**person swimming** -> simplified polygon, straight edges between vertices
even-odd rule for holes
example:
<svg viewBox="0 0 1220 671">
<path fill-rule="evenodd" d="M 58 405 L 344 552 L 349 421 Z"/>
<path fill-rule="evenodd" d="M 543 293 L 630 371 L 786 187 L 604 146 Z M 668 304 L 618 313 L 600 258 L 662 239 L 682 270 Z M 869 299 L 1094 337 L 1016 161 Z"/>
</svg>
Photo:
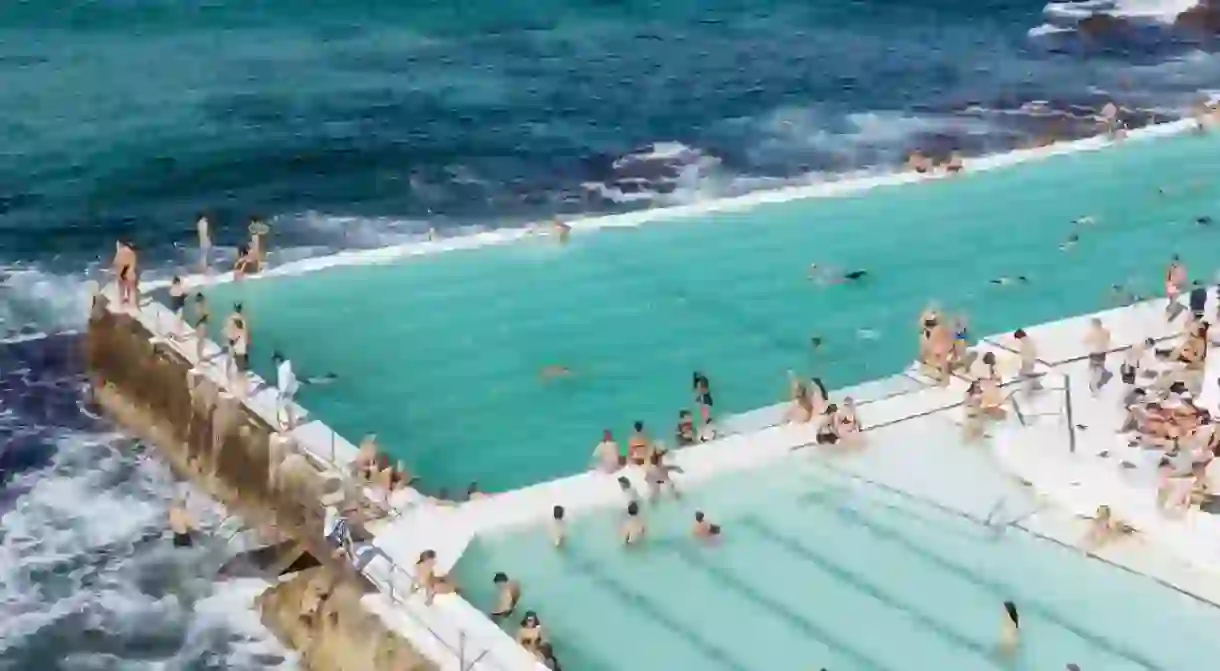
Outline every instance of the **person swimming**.
<svg viewBox="0 0 1220 671">
<path fill-rule="evenodd" d="M 1010 601 L 1003 602 L 1004 613 L 1002 620 L 998 643 L 999 652 L 1003 655 L 1010 655 L 1015 652 L 1019 644 L 1019 631 L 1020 627 L 1019 614 L 1014 602 Z"/>
<path fill-rule="evenodd" d="M 1195 218 L 1195 223 L 1200 226 L 1210 226 L 1212 222 L 1212 218 L 1209 216 L 1204 215 Z"/>
<path fill-rule="evenodd" d="M 1071 234 L 1059 247 L 1060 251 L 1069 251 L 1077 245 L 1079 241 L 1079 234 Z"/>
<path fill-rule="evenodd" d="M 868 270 L 858 269 L 841 273 L 828 269 L 821 268 L 816 264 L 810 264 L 809 269 L 809 273 L 810 277 L 822 283 L 831 284 L 841 284 L 860 281 L 869 276 Z"/>
<path fill-rule="evenodd" d="M 701 511 L 697 511 L 694 515 L 694 525 L 692 529 L 692 535 L 697 538 L 704 541 L 710 541 L 718 537 L 721 533 L 721 527 L 710 522 L 706 517 L 705 513 Z"/>
<path fill-rule="evenodd" d="M 1012 277 L 1004 276 L 990 280 L 990 284 L 998 286 L 1010 286 L 1016 284 L 1027 284 L 1029 281 L 1027 277 L 1023 275 L 1018 275 L 1020 276 Z"/>
</svg>

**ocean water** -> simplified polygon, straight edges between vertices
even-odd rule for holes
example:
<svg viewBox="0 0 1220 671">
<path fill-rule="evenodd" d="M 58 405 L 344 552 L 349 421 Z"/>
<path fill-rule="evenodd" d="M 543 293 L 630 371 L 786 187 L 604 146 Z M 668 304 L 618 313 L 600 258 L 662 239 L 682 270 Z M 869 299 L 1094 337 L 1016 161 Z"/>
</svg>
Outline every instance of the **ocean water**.
<svg viewBox="0 0 1220 671">
<path fill-rule="evenodd" d="M 216 240 L 230 259 L 253 212 L 272 221 L 275 264 L 334 251 L 417 239 L 430 226 L 449 236 L 511 225 L 555 213 L 602 212 L 689 202 L 895 164 L 907 149 L 959 147 L 969 153 L 1001 151 L 1039 135 L 1087 133 L 1092 112 L 1108 97 L 1120 101 L 1134 123 L 1175 116 L 1220 80 L 1210 46 L 1168 29 L 1180 0 L 1051 3 L 1016 0 L 977 3 L 853 4 L 723 0 L 695 5 L 574 3 L 479 3 L 460 5 L 282 0 L 54 0 L 4 3 L 0 13 L 0 348 L 4 401 L 0 443 L 4 543 L 19 523 L 75 530 L 68 537 L 95 535 L 112 523 L 83 505 L 57 506 L 40 518 L 22 518 L 23 505 L 64 501 L 64 491 L 144 511 L 141 497 L 166 498 L 170 482 L 152 463 L 122 471 L 137 479 L 89 479 L 133 460 L 131 446 L 77 409 L 76 374 L 50 367 L 83 324 L 89 281 L 119 234 L 138 241 L 147 277 L 167 277 L 191 258 L 192 220 L 200 209 L 214 214 Z M 43 573 L 14 578 L 43 560 L 5 544 L 17 567 L 1 579 L 0 619 L 23 624 L 0 632 L 1 665 L 20 659 L 24 668 L 182 668 L 228 658 L 228 644 L 182 637 L 204 625 L 181 618 L 140 619 L 143 632 L 165 630 L 160 640 L 99 638 L 111 621 L 84 630 L 79 612 L 129 614 L 122 606 L 148 603 L 134 585 L 145 561 L 158 562 L 155 542 L 115 554 L 84 541 L 55 550 L 106 572 L 108 592 L 96 591 L 95 569 L 68 571 L 86 582 L 73 601 L 42 587 Z M 1114 39 L 1083 38 L 1073 29 L 1082 16 L 1100 12 L 1141 17 L 1139 28 Z M 244 605 L 213 598 L 208 622 L 243 630 Z M 136 601 L 107 600 L 114 589 Z"/>
<path fill-rule="evenodd" d="M 522 585 L 522 601 L 503 627 L 513 635 L 525 611 L 536 611 L 565 669 L 587 670 L 692 668 L 745 671 L 780 668 L 909 671 L 929 669 L 1040 671 L 1077 663 L 1083 670 L 1183 669 L 1220 650 L 1214 636 L 1220 611 L 1137 575 L 1088 558 L 1080 552 L 1012 527 L 999 536 L 981 524 L 997 497 L 1007 499 L 1003 520 L 1034 507 L 1026 492 L 983 459 L 972 465 L 970 448 L 926 442 L 911 447 L 905 437 L 873 448 L 918 450 L 947 472 L 969 475 L 952 489 L 974 489 L 978 503 L 963 514 L 934 500 L 900 494 L 842 474 L 841 467 L 798 459 L 683 491 L 683 498 L 643 506 L 648 532 L 641 546 L 624 549 L 619 536 L 620 509 L 570 519 L 566 545 L 556 551 L 543 528 L 478 538 L 454 570 L 468 598 L 485 610 L 494 606 L 493 574 L 503 571 Z M 995 654 L 1005 600 L 1018 604 L 1023 643 L 1013 661 L 1000 660 Z M 697 509 L 722 527 L 722 537 L 710 548 L 690 536 Z M 1164 645 L 1163 631 L 1174 631 L 1175 645 Z M 939 479 L 925 473 L 925 487 Z"/>
<path fill-rule="evenodd" d="M 1195 276 L 1209 281 L 1219 262 L 1211 251 L 1220 230 L 1195 223 L 1198 216 L 1220 216 L 1220 189 L 1203 177 L 1220 166 L 1220 138 L 1191 135 L 1066 156 L 937 182 L 880 188 L 854 196 L 803 200 L 632 228 L 578 232 L 564 249 L 548 238 L 409 259 L 395 264 L 345 267 L 211 287 L 208 292 L 219 311 L 241 301 L 254 331 L 255 367 L 269 377 L 272 350 L 293 358 L 302 376 L 334 371 L 337 382 L 302 390 L 301 403 L 352 441 L 369 431 L 419 474 L 423 487 L 459 489 L 476 480 L 485 491 L 501 491 L 584 470 L 604 427 L 626 440 L 632 421 L 643 420 L 657 438 L 670 439 L 679 408 L 693 409 L 692 371 L 711 377 L 717 414 L 742 412 L 780 401 L 786 393 L 786 371 L 819 376 L 833 389 L 896 373 L 914 359 L 915 319 L 930 298 L 967 315 L 977 337 L 1104 307 L 1110 285 L 1122 283 L 1146 294 L 1159 291 L 1161 273 L 1173 254 L 1180 254 Z M 811 261 L 871 273 L 858 284 L 823 286 L 808 277 Z M 558 364 L 571 370 L 570 376 L 547 379 L 541 371 Z M 1028 284 L 992 285 L 999 276 L 1026 276 Z M 1059 248 L 1073 234 L 1080 239 L 1068 252 Z M 824 339 L 815 351 L 809 338 Z"/>
</svg>

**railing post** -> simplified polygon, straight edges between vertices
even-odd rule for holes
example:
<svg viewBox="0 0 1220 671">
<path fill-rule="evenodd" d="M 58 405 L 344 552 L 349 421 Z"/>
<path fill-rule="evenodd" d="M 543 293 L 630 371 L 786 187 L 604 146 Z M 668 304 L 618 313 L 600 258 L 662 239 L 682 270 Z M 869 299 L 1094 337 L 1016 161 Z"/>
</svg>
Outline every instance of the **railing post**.
<svg viewBox="0 0 1220 671">
<path fill-rule="evenodd" d="M 1069 437 L 1069 448 L 1071 453 L 1076 453 L 1076 436 L 1075 425 L 1073 415 L 1073 406 L 1071 396 L 1071 380 L 1070 375 L 1064 373 L 1065 385 L 1065 393 L 1066 417 L 1068 425 Z"/>
<path fill-rule="evenodd" d="M 459 661 L 459 669 L 462 671 L 467 671 L 467 668 L 465 658 L 465 632 L 459 629 L 459 643 L 458 647 Z"/>
</svg>

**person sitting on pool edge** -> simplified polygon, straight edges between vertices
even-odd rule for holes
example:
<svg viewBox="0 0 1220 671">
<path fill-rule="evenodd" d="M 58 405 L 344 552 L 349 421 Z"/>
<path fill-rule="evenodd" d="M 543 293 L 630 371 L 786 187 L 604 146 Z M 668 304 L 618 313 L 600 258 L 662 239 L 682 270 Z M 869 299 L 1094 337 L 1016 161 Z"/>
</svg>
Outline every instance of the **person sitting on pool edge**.
<svg viewBox="0 0 1220 671">
<path fill-rule="evenodd" d="M 698 442 L 698 436 L 696 432 L 692 413 L 688 410 L 683 409 L 679 413 L 678 420 L 675 432 L 675 441 L 678 447 L 688 447 Z"/>
<path fill-rule="evenodd" d="M 434 550 L 424 550 L 416 562 L 416 577 L 419 587 L 425 590 L 425 605 L 431 605 L 436 595 L 458 593 L 457 584 L 447 575 L 439 575 L 436 570 L 436 554 Z"/>
</svg>

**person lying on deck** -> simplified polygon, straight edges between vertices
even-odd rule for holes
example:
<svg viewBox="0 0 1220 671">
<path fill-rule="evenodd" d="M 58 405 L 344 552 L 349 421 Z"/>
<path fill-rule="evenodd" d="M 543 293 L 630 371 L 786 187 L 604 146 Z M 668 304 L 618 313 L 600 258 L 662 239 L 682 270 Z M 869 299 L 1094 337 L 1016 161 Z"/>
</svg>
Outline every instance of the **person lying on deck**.
<svg viewBox="0 0 1220 671">
<path fill-rule="evenodd" d="M 1091 552 L 1099 548 L 1117 537 L 1134 533 L 1134 528 L 1114 518 L 1110 507 L 1106 505 L 1101 505 L 1097 509 L 1089 528 L 1082 542 L 1082 547 L 1087 552 Z"/>
</svg>

